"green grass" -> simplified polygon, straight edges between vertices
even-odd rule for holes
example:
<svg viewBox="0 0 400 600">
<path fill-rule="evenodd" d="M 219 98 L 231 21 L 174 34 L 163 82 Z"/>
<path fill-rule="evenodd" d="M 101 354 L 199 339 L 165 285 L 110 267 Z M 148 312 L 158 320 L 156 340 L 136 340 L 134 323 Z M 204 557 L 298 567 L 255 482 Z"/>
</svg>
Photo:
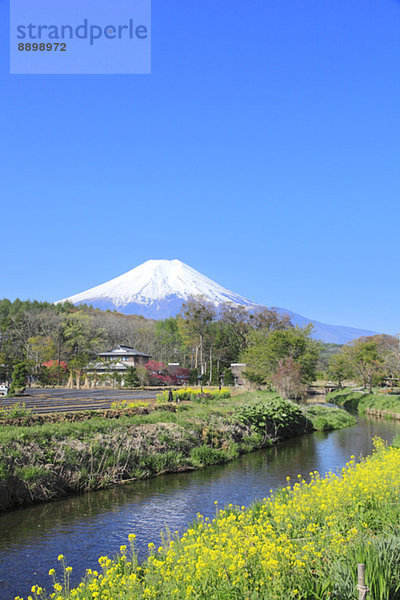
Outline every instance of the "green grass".
<svg viewBox="0 0 400 600">
<path fill-rule="evenodd" d="M 162 473 L 195 468 L 229 461 L 243 453 L 271 445 L 279 440 L 305 433 L 314 429 L 332 429 L 352 425 L 352 419 L 343 411 L 321 407 L 300 407 L 269 392 L 248 392 L 229 398 L 220 398 L 214 405 L 194 402 L 160 406 L 141 413 L 129 413 L 122 411 L 113 418 L 86 414 L 86 420 L 46 422 L 29 426 L 3 425 L 0 429 L 0 509 L 55 497 L 62 494 L 100 489 L 122 481 L 140 479 Z"/>
<path fill-rule="evenodd" d="M 306 417 L 310 420 L 315 430 L 320 431 L 335 430 L 344 428 L 354 426 L 357 422 L 355 417 L 342 409 L 316 405 L 306 407 L 305 413 Z"/>
<path fill-rule="evenodd" d="M 400 396 L 378 393 L 370 393 L 356 392 L 349 388 L 345 388 L 345 389 L 329 393 L 326 398 L 328 402 L 330 401 L 347 409 L 356 411 L 360 414 L 366 414 L 371 409 L 373 410 L 386 411 L 390 413 L 395 413 L 400 415 Z"/>
<path fill-rule="evenodd" d="M 400 449 L 400 435 L 396 435 L 393 439 L 391 445 L 396 448 Z"/>
</svg>

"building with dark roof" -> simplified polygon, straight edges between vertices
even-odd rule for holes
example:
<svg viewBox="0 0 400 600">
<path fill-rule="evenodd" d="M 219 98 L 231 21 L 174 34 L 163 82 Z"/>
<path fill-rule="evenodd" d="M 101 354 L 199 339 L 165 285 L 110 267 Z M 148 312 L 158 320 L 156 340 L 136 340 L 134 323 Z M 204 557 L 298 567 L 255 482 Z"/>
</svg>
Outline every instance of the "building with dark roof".
<svg viewBox="0 0 400 600">
<path fill-rule="evenodd" d="M 118 345 L 116 348 L 110 351 L 97 354 L 100 359 L 106 359 L 114 360 L 120 362 L 125 362 L 130 363 L 125 366 L 137 366 L 146 364 L 152 356 L 145 353 L 140 352 L 128 346 Z"/>
<path fill-rule="evenodd" d="M 97 354 L 98 360 L 92 362 L 87 366 L 86 370 L 88 374 L 93 374 L 105 376 L 105 377 L 110 376 L 109 381 L 114 380 L 114 377 L 117 373 L 121 378 L 121 383 L 124 384 L 124 377 L 128 369 L 131 367 L 145 366 L 152 356 L 138 351 L 131 347 L 119 345 L 114 349 L 110 351 Z"/>
</svg>

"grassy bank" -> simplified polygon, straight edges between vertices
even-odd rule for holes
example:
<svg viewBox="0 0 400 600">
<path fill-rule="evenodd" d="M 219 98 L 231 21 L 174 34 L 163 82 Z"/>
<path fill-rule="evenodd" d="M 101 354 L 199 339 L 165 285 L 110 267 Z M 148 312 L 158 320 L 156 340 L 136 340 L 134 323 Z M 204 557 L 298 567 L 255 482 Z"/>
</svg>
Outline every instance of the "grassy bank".
<svg viewBox="0 0 400 600">
<path fill-rule="evenodd" d="M 161 473 L 195 469 L 212 464 L 227 462 L 246 452 L 271 445 L 285 438 L 303 434 L 314 429 L 330 429 L 353 424 L 352 417 L 340 410 L 317 407 L 303 409 L 272 394 L 261 392 L 238 395 L 232 398 L 222 397 L 212 403 L 208 397 L 191 402 L 168 403 L 151 406 L 123 406 L 99 415 L 76 413 L 72 420 L 69 415 L 41 416 L 39 421 L 32 415 L 11 416 L 9 422 L 4 414 L 0 434 L 0 508 L 4 509 L 37 501 L 49 500 L 68 494 L 104 488 L 118 483 L 151 477 Z"/>
<path fill-rule="evenodd" d="M 353 391 L 350 387 L 345 389 L 332 392 L 326 395 L 327 402 L 332 402 L 349 410 L 357 411 L 360 414 L 368 414 L 376 416 L 381 416 L 400 420 L 400 396 L 379 393 L 368 393 Z"/>
<path fill-rule="evenodd" d="M 56 598 L 83 600 L 107 599 L 120 600 L 136 599 L 251 600 L 309 599 L 353 600 L 357 595 L 357 563 L 362 562 L 366 564 L 366 583 L 371 591 L 371 597 L 377 600 L 397 600 L 400 596 L 400 502 L 400 451 L 386 446 L 378 440 L 374 454 L 357 464 L 352 459 L 340 476 L 328 474 L 324 479 L 314 472 L 309 483 L 300 480 L 280 490 L 270 497 L 246 509 L 230 506 L 222 510 L 216 510 L 216 518 L 211 522 L 199 516 L 182 537 L 166 538 L 158 549 L 150 545 L 150 557 L 139 566 L 135 555 L 122 546 L 120 555 L 115 561 L 103 556 L 99 560 L 99 572 L 90 571 L 77 589 L 70 590 L 68 584 L 68 568 L 60 554 L 60 572 L 51 571 Z M 48 597 L 40 588 L 34 587 L 32 597 Z M 128 536 L 133 546 L 135 535 Z"/>
</svg>

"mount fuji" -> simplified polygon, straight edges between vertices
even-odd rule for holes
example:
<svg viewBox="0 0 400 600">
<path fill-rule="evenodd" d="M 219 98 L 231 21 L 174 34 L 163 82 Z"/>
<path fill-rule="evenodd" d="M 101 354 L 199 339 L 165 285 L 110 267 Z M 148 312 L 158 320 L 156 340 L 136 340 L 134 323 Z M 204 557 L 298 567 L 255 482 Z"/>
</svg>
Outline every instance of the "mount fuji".
<svg viewBox="0 0 400 600">
<path fill-rule="evenodd" d="M 253 302 L 221 286 L 184 263 L 176 260 L 149 260 L 124 274 L 98 286 L 56 302 L 56 304 L 68 301 L 75 305 L 87 304 L 102 310 L 110 309 L 126 314 L 135 314 L 154 319 L 163 319 L 178 314 L 183 304 L 189 297 L 203 296 L 217 308 L 228 303 L 238 306 L 243 306 L 253 310 L 262 309 L 262 305 Z M 313 337 L 325 342 L 343 343 L 362 336 L 374 335 L 374 332 L 349 327 L 330 325 L 314 321 L 285 309 L 275 308 L 280 313 L 289 315 L 293 323 L 303 326 L 313 321 L 314 326 Z"/>
</svg>

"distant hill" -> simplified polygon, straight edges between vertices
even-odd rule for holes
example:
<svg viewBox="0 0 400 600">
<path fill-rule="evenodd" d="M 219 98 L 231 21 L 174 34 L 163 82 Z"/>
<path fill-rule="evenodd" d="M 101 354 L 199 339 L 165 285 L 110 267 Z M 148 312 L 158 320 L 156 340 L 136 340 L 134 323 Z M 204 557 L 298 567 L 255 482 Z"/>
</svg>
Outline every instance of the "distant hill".
<svg viewBox="0 0 400 600">
<path fill-rule="evenodd" d="M 227 303 L 256 310 L 262 306 L 221 286 L 184 263 L 176 260 L 149 260 L 124 274 L 107 282 L 59 301 L 58 303 L 68 301 L 75 305 L 87 304 L 103 310 L 116 310 L 124 314 L 135 314 L 154 319 L 163 319 L 178 314 L 184 302 L 190 297 L 203 296 L 217 308 Z M 303 326 L 311 322 L 314 324 L 313 338 L 326 342 L 342 344 L 362 336 L 374 335 L 375 332 L 348 327 L 324 324 L 302 316 L 283 308 L 276 308 L 278 312 L 289 315 L 293 323 Z"/>
</svg>

